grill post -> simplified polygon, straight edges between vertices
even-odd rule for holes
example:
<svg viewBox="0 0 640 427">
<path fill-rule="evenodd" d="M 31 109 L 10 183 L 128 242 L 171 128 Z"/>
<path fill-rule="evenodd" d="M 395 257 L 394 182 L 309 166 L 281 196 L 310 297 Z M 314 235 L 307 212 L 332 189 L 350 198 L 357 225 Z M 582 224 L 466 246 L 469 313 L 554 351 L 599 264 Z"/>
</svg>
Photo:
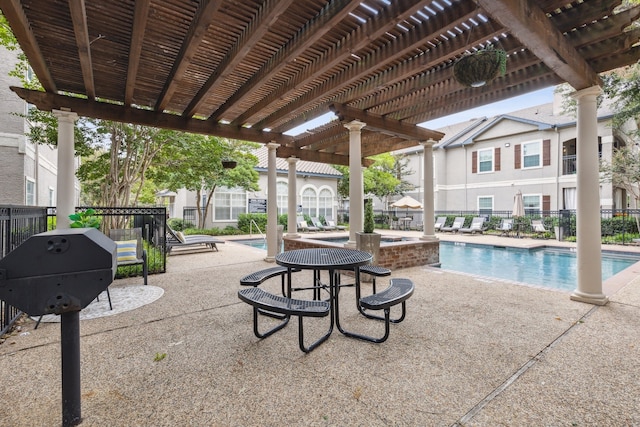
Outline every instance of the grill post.
<svg viewBox="0 0 640 427">
<path fill-rule="evenodd" d="M 61 313 L 61 348 L 62 370 L 62 407 L 63 427 L 71 427 L 80 424 L 81 420 L 81 383 L 80 379 L 81 375 L 80 368 L 80 332 L 79 311 Z"/>
</svg>

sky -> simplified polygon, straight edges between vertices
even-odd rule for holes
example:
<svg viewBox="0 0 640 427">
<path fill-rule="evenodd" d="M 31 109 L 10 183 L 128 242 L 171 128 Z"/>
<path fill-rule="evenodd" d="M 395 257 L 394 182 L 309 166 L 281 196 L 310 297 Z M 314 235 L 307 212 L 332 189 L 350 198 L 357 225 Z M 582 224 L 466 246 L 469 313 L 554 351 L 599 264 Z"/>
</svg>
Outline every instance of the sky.
<svg viewBox="0 0 640 427">
<path fill-rule="evenodd" d="M 551 87 L 540 90 L 531 92 L 527 94 L 461 112 L 423 123 L 419 125 L 431 129 L 437 129 L 452 124 L 458 123 L 479 117 L 490 117 L 515 111 L 530 107 L 552 102 L 554 87 Z M 324 124 L 336 118 L 332 111 L 286 132 L 284 134 L 294 136 Z"/>
<path fill-rule="evenodd" d="M 527 94 L 464 111 L 420 124 L 420 125 L 429 129 L 437 129 L 452 124 L 468 121 L 474 118 L 483 117 L 491 117 L 512 112 L 539 105 L 553 102 L 553 94 L 555 87 L 553 86 L 540 90 L 531 92 Z"/>
</svg>

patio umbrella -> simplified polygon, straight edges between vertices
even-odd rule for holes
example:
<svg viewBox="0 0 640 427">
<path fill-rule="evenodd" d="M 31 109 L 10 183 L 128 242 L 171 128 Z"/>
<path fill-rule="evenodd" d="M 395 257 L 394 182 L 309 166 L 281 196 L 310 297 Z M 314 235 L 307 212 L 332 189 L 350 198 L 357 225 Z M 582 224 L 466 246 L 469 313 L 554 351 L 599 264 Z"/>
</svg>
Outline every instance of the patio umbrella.
<svg viewBox="0 0 640 427">
<path fill-rule="evenodd" d="M 512 215 L 514 217 L 521 217 L 525 215 L 523 199 L 523 196 L 520 190 L 519 190 L 514 197 L 514 205 Z"/>
<path fill-rule="evenodd" d="M 422 203 L 416 200 L 409 196 L 406 196 L 391 204 L 392 207 L 401 208 L 406 208 L 419 209 L 423 207 Z"/>
</svg>

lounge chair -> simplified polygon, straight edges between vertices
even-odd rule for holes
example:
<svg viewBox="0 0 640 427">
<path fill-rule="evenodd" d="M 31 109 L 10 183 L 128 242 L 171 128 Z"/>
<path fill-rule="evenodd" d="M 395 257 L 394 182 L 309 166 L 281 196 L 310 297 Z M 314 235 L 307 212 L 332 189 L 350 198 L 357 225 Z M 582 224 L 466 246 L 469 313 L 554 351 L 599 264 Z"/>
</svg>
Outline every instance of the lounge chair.
<svg viewBox="0 0 640 427">
<path fill-rule="evenodd" d="M 441 231 L 442 227 L 445 225 L 447 218 L 448 217 L 444 216 L 442 217 L 438 217 L 434 225 L 434 231 Z"/>
<path fill-rule="evenodd" d="M 443 226 L 441 227 L 441 231 L 448 232 L 457 232 L 459 229 L 463 227 L 465 219 L 464 217 L 456 217 L 454 220 L 453 224 L 450 226 Z"/>
<path fill-rule="evenodd" d="M 324 223 L 317 218 L 315 217 L 312 219 L 317 220 L 317 222 L 323 227 L 325 231 L 334 231 L 338 228 L 334 225 L 336 224 L 329 224 L 325 217 L 325 219 Z"/>
<path fill-rule="evenodd" d="M 544 226 L 542 220 L 533 220 L 531 221 L 531 225 L 533 232 L 537 235 L 541 235 L 550 232 Z"/>
<path fill-rule="evenodd" d="M 463 227 L 458 230 L 459 233 L 468 233 L 473 234 L 478 233 L 482 234 L 484 230 L 483 226 L 484 224 L 484 218 L 482 217 L 474 217 L 469 227 Z"/>
<path fill-rule="evenodd" d="M 501 235 L 504 235 L 508 236 L 511 232 L 513 229 L 513 219 L 511 218 L 506 218 L 504 219 L 503 219 L 500 225 L 497 229 L 497 231 L 501 231 Z"/>
<path fill-rule="evenodd" d="M 166 243 L 167 249 L 167 254 L 170 254 L 172 249 L 176 247 L 203 246 L 210 248 L 213 251 L 218 251 L 217 244 L 222 244 L 226 242 L 213 236 L 207 235 L 185 235 L 181 232 L 173 230 L 167 223 L 166 227 L 167 231 L 167 239 Z"/>
<path fill-rule="evenodd" d="M 336 225 L 334 221 L 329 219 L 326 219 L 326 222 L 329 227 L 332 227 L 337 230 L 342 231 L 346 230 L 346 226 Z"/>
<path fill-rule="evenodd" d="M 328 231 L 327 227 L 324 226 L 317 217 L 312 217 L 311 220 L 312 225 L 317 228 L 321 231 Z"/>
<path fill-rule="evenodd" d="M 303 218 L 301 221 L 299 217 L 297 222 L 298 226 L 298 230 L 305 232 L 315 232 L 320 231 L 320 229 L 314 226 L 309 226 L 305 220 Z"/>
</svg>

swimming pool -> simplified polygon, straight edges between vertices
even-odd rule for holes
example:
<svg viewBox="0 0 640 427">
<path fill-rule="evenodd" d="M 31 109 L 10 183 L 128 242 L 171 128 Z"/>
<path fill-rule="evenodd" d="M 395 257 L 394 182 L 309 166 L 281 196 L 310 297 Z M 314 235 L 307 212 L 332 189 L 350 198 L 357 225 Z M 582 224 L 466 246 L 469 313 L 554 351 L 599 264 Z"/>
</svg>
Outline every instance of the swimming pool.
<svg viewBox="0 0 640 427">
<path fill-rule="evenodd" d="M 455 242 L 440 242 L 440 260 L 442 269 L 519 282 L 552 288 L 571 291 L 576 288 L 577 280 L 577 265 L 575 251 L 557 248 L 525 249 Z M 606 252 L 602 253 L 602 279 L 606 280 L 640 260 L 640 256 L 636 254 Z M 256 248 L 266 250 L 266 243 L 264 239 L 252 239 L 235 241 Z"/>
<path fill-rule="evenodd" d="M 575 290 L 577 283 L 577 263 L 575 251 L 557 248 L 543 248 L 534 250 L 462 243 L 440 242 L 440 257 L 442 269 L 498 278 L 563 290 Z M 636 254 L 602 252 L 602 279 L 606 280 L 640 260 Z"/>
</svg>

